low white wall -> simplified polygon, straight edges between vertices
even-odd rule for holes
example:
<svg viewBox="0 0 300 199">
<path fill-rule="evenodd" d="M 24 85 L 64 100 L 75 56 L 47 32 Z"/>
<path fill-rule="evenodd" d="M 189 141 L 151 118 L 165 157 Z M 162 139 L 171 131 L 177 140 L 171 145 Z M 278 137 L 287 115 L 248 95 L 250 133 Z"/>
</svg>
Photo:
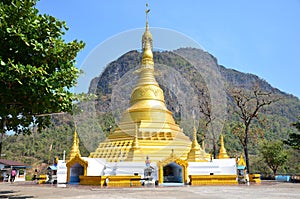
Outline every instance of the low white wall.
<svg viewBox="0 0 300 199">
<path fill-rule="evenodd" d="M 234 175 L 237 173 L 236 162 L 235 158 L 231 158 L 229 159 L 214 159 L 210 162 L 189 162 L 188 165 L 188 175 L 211 175 L 209 174 L 218 175 Z"/>
</svg>

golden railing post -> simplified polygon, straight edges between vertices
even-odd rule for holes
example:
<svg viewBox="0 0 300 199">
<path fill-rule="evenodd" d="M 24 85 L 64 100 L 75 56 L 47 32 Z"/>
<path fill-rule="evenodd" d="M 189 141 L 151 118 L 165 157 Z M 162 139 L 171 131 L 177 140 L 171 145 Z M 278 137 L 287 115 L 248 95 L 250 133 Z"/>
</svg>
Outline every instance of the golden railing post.
<svg viewBox="0 0 300 199">
<path fill-rule="evenodd" d="M 161 164 L 159 167 L 159 174 L 158 179 L 159 177 L 158 183 L 161 184 L 163 183 L 163 167 Z"/>
</svg>

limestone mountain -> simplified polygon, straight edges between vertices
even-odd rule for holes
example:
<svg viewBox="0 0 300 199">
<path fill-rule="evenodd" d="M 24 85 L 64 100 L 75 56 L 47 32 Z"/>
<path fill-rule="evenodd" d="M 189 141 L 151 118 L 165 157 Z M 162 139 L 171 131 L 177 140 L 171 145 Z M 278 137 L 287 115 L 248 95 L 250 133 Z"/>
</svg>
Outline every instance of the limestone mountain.
<svg viewBox="0 0 300 199">
<path fill-rule="evenodd" d="M 268 127 L 265 133 L 267 137 L 274 139 L 283 139 L 287 138 L 289 132 L 296 131 L 290 127 L 291 122 L 295 122 L 300 114 L 300 102 L 298 98 L 273 87 L 267 82 L 261 78 L 253 74 L 247 74 L 219 65 L 216 58 L 207 52 L 200 49 L 190 48 L 183 48 L 173 51 L 154 51 L 154 59 L 156 71 L 156 78 L 161 87 L 164 91 L 166 101 L 168 109 L 172 111 L 174 116 L 179 124 L 183 116 L 183 108 L 178 94 L 175 90 L 184 89 L 187 87 L 175 88 L 172 85 L 176 87 L 177 83 L 172 81 L 169 77 L 178 72 L 182 78 L 182 81 L 187 81 L 189 85 L 197 95 L 197 99 L 190 98 L 190 103 L 202 103 L 209 97 L 208 93 L 211 92 L 209 85 L 209 81 L 214 81 L 222 79 L 222 84 L 224 87 L 228 112 L 226 121 L 230 122 L 236 119 L 231 113 L 234 108 L 234 105 L 228 93 L 228 88 L 241 87 L 247 89 L 251 89 L 254 85 L 258 85 L 261 90 L 268 91 L 280 96 L 281 100 L 273 104 L 264 110 L 264 114 L 269 120 Z M 124 106 L 130 102 L 123 99 L 129 100 L 131 90 L 136 75 L 135 70 L 139 67 L 141 58 L 141 53 L 134 50 L 124 54 L 116 60 L 108 64 L 104 71 L 97 77 L 92 80 L 89 87 L 89 93 L 93 93 L 100 96 L 95 105 L 98 112 L 111 112 L 114 107 L 114 101 L 121 103 L 125 100 Z M 118 90 L 120 86 L 122 92 L 127 92 L 127 96 L 120 99 L 115 99 L 119 97 L 115 94 Z M 206 72 L 207 68 L 216 71 L 210 72 Z"/>
</svg>

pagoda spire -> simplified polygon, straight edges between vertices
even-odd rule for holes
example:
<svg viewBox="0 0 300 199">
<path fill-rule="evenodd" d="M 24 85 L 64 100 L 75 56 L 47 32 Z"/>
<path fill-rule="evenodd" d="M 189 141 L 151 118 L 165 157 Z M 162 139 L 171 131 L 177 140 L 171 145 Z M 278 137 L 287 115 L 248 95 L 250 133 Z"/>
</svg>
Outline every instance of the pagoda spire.
<svg viewBox="0 0 300 199">
<path fill-rule="evenodd" d="M 137 85 L 138 86 L 149 85 L 149 84 L 158 86 L 158 84 L 154 76 L 154 71 L 153 50 L 153 44 L 152 35 L 149 29 L 148 17 L 150 10 L 147 8 L 145 12 L 146 12 L 146 23 L 145 32 L 143 33 L 142 40 L 142 66 L 139 70 L 140 74 L 140 79 Z"/>
<path fill-rule="evenodd" d="M 193 132 L 193 139 L 191 147 L 192 148 L 199 150 L 200 150 L 200 146 L 197 140 L 197 131 L 194 123 Z"/>
<path fill-rule="evenodd" d="M 218 155 L 218 159 L 223 159 L 230 158 L 228 155 L 224 145 L 224 139 L 222 133 L 220 136 L 220 151 Z"/>
<path fill-rule="evenodd" d="M 75 128 L 73 136 L 73 144 L 70 152 L 67 158 L 67 161 L 69 161 L 75 157 L 77 154 L 80 158 L 81 156 L 79 146 L 79 139 Z"/>
<path fill-rule="evenodd" d="M 160 104 L 161 109 L 167 110 L 165 103 L 163 92 L 163 91 L 160 87 L 155 78 L 154 71 L 153 48 L 153 44 L 152 35 L 149 29 L 149 25 L 148 21 L 150 9 L 149 10 L 147 5 L 147 8 L 145 12 L 146 14 L 146 25 L 145 30 L 142 36 L 142 54 L 141 67 L 136 71 L 139 72 L 139 80 L 131 95 L 131 102 L 130 100 L 131 105 L 133 105 L 138 102 L 144 101 L 145 102 L 151 100 L 158 102 L 158 101 L 162 103 L 161 106 Z M 149 90 L 146 93 L 145 90 Z M 151 92 L 153 93 L 148 93 Z"/>
<path fill-rule="evenodd" d="M 148 17 L 150 10 L 149 8 L 148 10 L 148 4 L 146 4 L 147 8 L 145 12 L 146 14 L 146 24 L 145 31 L 142 37 L 142 43 L 143 55 L 143 59 L 146 52 L 146 50 L 150 50 L 152 55 L 151 57 L 149 57 L 152 61 L 152 63 L 150 64 L 154 65 L 153 59 L 152 49 L 153 51 L 152 39 L 152 35 L 149 29 Z M 145 59 L 144 61 L 146 61 Z M 142 62 L 143 64 L 143 61 Z"/>
<path fill-rule="evenodd" d="M 201 153 L 202 151 L 202 150 L 197 140 L 197 131 L 195 126 L 195 122 L 194 121 L 193 134 L 193 140 L 190 147 L 190 150 L 187 156 L 187 161 L 193 162 L 204 161 L 205 161 L 204 158 Z"/>
<path fill-rule="evenodd" d="M 149 30 L 148 19 L 148 15 L 150 11 L 150 9 L 148 9 L 148 4 L 146 4 L 146 11 L 145 9 L 146 17 L 146 30 L 150 31 Z"/>
<path fill-rule="evenodd" d="M 205 152 L 204 144 L 204 140 L 203 138 L 202 145 L 202 149 L 201 147 L 197 140 L 197 130 L 195 124 L 195 120 L 194 122 L 193 135 L 193 139 L 190 148 L 190 150 L 187 155 L 187 161 L 192 162 L 206 162 L 208 161 L 210 157 L 208 156 L 210 155 Z"/>
</svg>

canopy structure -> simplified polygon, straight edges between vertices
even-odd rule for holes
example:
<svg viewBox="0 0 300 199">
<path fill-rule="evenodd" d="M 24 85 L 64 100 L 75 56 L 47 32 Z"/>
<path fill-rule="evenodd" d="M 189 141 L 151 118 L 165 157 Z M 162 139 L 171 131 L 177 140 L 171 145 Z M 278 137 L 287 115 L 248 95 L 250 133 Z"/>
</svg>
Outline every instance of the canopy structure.
<svg viewBox="0 0 300 199">
<path fill-rule="evenodd" d="M 16 176 L 15 181 L 25 181 L 26 171 L 27 168 L 29 168 L 31 167 L 21 162 L 19 162 L 11 160 L 4 159 L 0 159 L 0 174 L 1 172 L 0 179 L 2 181 L 8 181 L 10 177 L 11 170 L 14 169 L 17 171 L 17 175 Z"/>
</svg>

